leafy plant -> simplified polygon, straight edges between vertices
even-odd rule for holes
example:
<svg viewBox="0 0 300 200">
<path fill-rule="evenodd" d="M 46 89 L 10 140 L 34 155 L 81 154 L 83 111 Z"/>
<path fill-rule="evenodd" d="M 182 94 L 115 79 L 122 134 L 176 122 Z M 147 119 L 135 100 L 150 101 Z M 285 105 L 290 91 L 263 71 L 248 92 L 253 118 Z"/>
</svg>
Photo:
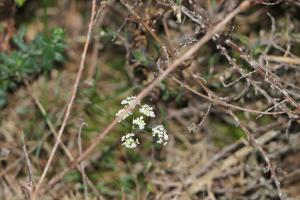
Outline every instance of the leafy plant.
<svg viewBox="0 0 300 200">
<path fill-rule="evenodd" d="M 38 34 L 33 41 L 28 44 L 25 43 L 24 38 L 26 31 L 24 27 L 21 27 L 18 33 L 12 39 L 17 49 L 9 54 L 4 53 L 0 53 L 0 107 L 4 106 L 6 102 L 6 96 L 7 92 L 16 88 L 23 80 L 27 78 L 44 72 L 44 73 L 48 72 L 52 69 L 54 62 L 62 62 L 64 59 L 63 53 L 66 47 L 66 43 L 64 41 L 64 33 L 63 29 L 59 28 L 52 30 L 50 35 L 48 36 L 44 34 Z"/>
</svg>

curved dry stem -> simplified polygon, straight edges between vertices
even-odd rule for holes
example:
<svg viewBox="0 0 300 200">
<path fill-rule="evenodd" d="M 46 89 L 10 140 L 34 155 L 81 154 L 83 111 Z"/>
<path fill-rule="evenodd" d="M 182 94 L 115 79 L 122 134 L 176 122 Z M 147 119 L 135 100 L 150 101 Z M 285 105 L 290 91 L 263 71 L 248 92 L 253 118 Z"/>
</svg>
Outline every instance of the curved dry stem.
<svg viewBox="0 0 300 200">
<path fill-rule="evenodd" d="M 137 104 L 141 100 L 149 94 L 155 86 L 156 86 L 172 72 L 181 64 L 192 56 L 196 52 L 206 43 L 217 33 L 223 30 L 227 23 L 229 23 L 235 16 L 251 7 L 253 1 L 247 0 L 242 2 L 239 6 L 230 13 L 220 22 L 215 26 L 208 30 L 206 34 L 196 43 L 187 51 L 181 56 L 173 61 L 173 63 L 169 64 L 166 70 L 161 73 L 153 82 L 140 92 L 132 103 L 125 111 L 122 115 L 120 115 L 113 120 L 91 143 L 88 148 L 84 150 L 82 154 L 67 168 L 59 174 L 52 178 L 49 183 L 50 187 L 62 178 L 69 170 L 73 168 L 79 163 L 88 157 L 89 155 L 96 147 L 105 137 L 107 135 L 111 132 L 127 112 L 131 111 Z"/>
<path fill-rule="evenodd" d="M 93 0 L 92 5 L 92 11 L 89 24 L 86 41 L 85 44 L 82 55 L 81 54 L 81 59 L 79 68 L 73 88 L 70 99 L 67 105 L 67 107 L 63 120 L 61 127 L 59 130 L 57 139 L 52 150 L 46 165 L 40 178 L 36 186 L 32 199 L 36 199 L 39 191 L 39 189 L 44 180 L 53 159 L 56 151 L 58 147 L 63 133 L 70 115 L 76 95 L 78 90 L 78 86 L 84 69 L 84 65 L 88 48 L 89 47 L 89 43 L 91 36 L 93 26 L 96 12 L 96 0 Z"/>
</svg>

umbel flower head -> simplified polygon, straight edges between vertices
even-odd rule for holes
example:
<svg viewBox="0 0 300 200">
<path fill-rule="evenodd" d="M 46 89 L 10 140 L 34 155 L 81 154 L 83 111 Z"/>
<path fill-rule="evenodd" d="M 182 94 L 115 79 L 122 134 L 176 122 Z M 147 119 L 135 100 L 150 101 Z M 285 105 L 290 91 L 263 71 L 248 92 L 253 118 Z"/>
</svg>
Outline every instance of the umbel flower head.
<svg viewBox="0 0 300 200">
<path fill-rule="evenodd" d="M 155 117 L 155 114 L 153 110 L 153 107 L 150 106 L 146 104 L 144 104 L 144 106 L 143 104 L 139 110 L 141 113 L 145 115 L 145 116 L 152 117 L 152 118 Z"/>
<path fill-rule="evenodd" d="M 153 137 L 156 137 L 157 138 L 156 143 L 166 145 L 168 140 L 168 137 L 167 132 L 163 126 L 164 125 L 157 125 L 156 127 L 152 128 L 152 133 Z"/>
<path fill-rule="evenodd" d="M 133 123 L 133 124 L 138 126 L 140 130 L 143 130 L 144 129 L 146 124 L 143 118 L 143 116 L 141 116 L 139 117 L 134 119 L 132 123 Z"/>
<path fill-rule="evenodd" d="M 139 141 L 136 137 L 136 139 L 134 139 L 135 134 L 133 133 L 129 133 L 124 136 L 122 136 L 121 141 L 123 146 L 127 147 L 125 148 L 131 148 L 129 149 L 136 148 L 139 143 Z"/>
<path fill-rule="evenodd" d="M 128 98 L 127 96 L 125 100 L 124 98 L 121 102 L 122 105 L 124 105 L 124 108 L 120 109 L 116 114 L 116 116 L 123 115 L 124 113 L 124 116 L 119 121 L 120 123 L 123 119 L 124 120 L 131 115 L 132 115 L 132 112 L 130 111 L 126 113 L 125 112 L 125 111 L 128 107 L 129 106 L 131 105 L 134 100 L 135 100 L 136 96 L 129 96 Z M 138 105 L 140 105 L 140 101 L 139 100 Z"/>
<path fill-rule="evenodd" d="M 136 136 L 134 132 L 140 131 L 144 130 L 146 126 L 146 121 L 144 120 L 150 117 L 154 119 L 155 115 L 154 110 L 152 106 L 145 104 L 141 105 L 140 101 L 136 103 L 141 106 L 139 107 L 140 116 L 138 116 L 132 120 L 132 132 L 125 135 L 121 138 L 122 145 L 126 147 L 131 149 L 136 148 L 139 144 L 139 140 L 134 136 Z M 156 139 L 156 143 L 166 145 L 168 140 L 168 137 L 167 132 L 162 125 L 158 125 L 158 126 L 152 128 L 152 136 Z M 132 105 L 132 104 L 136 97 L 134 96 L 129 96 L 122 100 L 121 104 L 125 106 L 117 112 L 115 116 L 119 116 L 122 115 L 123 117 L 118 121 L 120 122 L 128 117 L 133 114 L 134 110 L 133 108 L 133 111 L 125 112 L 130 105 Z"/>
</svg>

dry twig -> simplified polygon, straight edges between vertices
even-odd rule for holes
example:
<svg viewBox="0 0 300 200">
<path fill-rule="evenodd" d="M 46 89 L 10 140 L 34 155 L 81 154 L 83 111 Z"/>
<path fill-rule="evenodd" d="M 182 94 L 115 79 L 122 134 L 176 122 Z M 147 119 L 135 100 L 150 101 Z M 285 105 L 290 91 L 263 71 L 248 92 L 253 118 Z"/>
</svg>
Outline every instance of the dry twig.
<svg viewBox="0 0 300 200">
<path fill-rule="evenodd" d="M 173 63 L 168 66 L 166 70 L 161 73 L 153 82 L 140 92 L 130 106 L 124 111 L 123 115 L 120 115 L 113 120 L 92 142 L 86 150 L 84 150 L 82 154 L 67 168 L 59 174 L 52 178 L 48 185 L 54 184 L 62 178 L 70 169 L 75 167 L 79 163 L 88 157 L 89 155 L 95 148 L 105 137 L 105 136 L 111 132 L 114 128 L 127 112 L 131 111 L 137 104 L 141 100 L 150 93 L 153 88 L 157 85 L 173 71 L 181 64 L 186 60 L 190 58 L 195 52 L 207 42 L 217 33 L 223 30 L 227 23 L 231 21 L 235 16 L 244 11 L 248 9 L 253 3 L 251 0 L 247 0 L 242 2 L 239 6 L 230 13 L 221 21 L 215 26 L 211 29 L 209 29 L 207 33 L 195 44 L 186 52 L 181 56 L 173 61 Z"/>
<path fill-rule="evenodd" d="M 36 199 L 38 195 L 39 189 L 46 175 L 54 156 L 59 144 L 66 125 L 69 118 L 72 107 L 77 93 L 78 87 L 84 68 L 85 61 L 88 48 L 91 37 L 92 30 L 95 16 L 96 4 L 96 0 L 93 0 L 92 5 L 92 9 L 90 21 L 88 29 L 87 36 L 85 44 L 81 58 L 81 60 L 78 73 L 74 84 L 70 99 L 67 105 L 67 107 L 60 130 L 58 132 L 58 136 L 54 146 L 49 157 L 48 161 L 40 178 L 36 186 L 35 190 L 33 194 L 33 199 Z"/>
</svg>

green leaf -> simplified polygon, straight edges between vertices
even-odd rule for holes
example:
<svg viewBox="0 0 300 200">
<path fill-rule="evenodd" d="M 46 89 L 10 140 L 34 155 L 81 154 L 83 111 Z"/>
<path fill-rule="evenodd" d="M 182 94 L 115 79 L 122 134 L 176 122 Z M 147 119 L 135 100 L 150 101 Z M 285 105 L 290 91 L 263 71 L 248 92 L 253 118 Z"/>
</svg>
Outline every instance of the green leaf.
<svg viewBox="0 0 300 200">
<path fill-rule="evenodd" d="M 12 40 L 15 45 L 15 50 L 8 54 L 4 53 L 0 53 L 0 89 L 4 95 L 1 95 L 2 100 L 0 100 L 0 108 L 3 107 L 6 101 L 5 99 L 7 91 L 15 89 L 18 85 L 23 79 L 33 75 L 37 75 L 43 72 L 48 72 L 52 69 L 54 62 L 62 62 L 64 59 L 63 53 L 66 47 L 67 47 L 64 41 L 65 34 L 63 29 L 59 28 L 54 29 L 49 36 L 46 34 L 39 34 L 30 42 L 32 43 L 27 43 L 23 40 L 26 33 L 25 27 L 21 27 L 16 35 L 15 34 Z"/>
<path fill-rule="evenodd" d="M 20 7 L 23 6 L 26 0 L 15 0 L 15 3 L 18 4 L 16 5 Z"/>
</svg>

